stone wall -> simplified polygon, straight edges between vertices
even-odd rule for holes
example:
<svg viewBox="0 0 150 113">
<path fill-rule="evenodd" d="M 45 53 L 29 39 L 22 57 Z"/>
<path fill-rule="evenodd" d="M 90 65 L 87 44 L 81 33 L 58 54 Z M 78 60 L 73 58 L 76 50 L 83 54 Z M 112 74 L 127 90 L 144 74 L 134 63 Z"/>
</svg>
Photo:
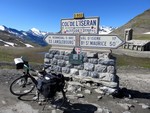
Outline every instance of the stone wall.
<svg viewBox="0 0 150 113">
<path fill-rule="evenodd" d="M 56 72 L 59 72 L 65 74 L 63 75 L 68 75 L 74 77 L 79 77 L 83 79 L 84 78 L 91 78 L 92 80 L 96 80 L 97 82 L 102 84 L 102 85 L 107 87 L 110 88 L 117 89 L 119 84 L 118 83 L 116 73 L 116 60 L 111 54 L 111 53 L 92 52 L 84 52 L 80 53 L 83 55 L 83 63 L 79 65 L 76 65 L 70 64 L 69 60 L 69 56 L 71 53 L 71 51 L 69 50 L 54 50 L 50 49 L 45 55 L 44 62 L 45 65 L 51 65 L 53 66 L 46 70 L 48 71 L 53 70 Z"/>
</svg>

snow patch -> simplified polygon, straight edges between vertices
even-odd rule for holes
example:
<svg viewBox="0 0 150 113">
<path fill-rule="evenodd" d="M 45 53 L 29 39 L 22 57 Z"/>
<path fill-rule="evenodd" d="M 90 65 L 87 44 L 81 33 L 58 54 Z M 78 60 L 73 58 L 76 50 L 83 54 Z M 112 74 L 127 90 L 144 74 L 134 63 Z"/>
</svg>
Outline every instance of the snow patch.
<svg viewBox="0 0 150 113">
<path fill-rule="evenodd" d="M 100 34 L 108 34 L 110 33 L 115 29 L 117 28 L 106 26 L 100 26 L 99 33 Z"/>
<path fill-rule="evenodd" d="M 0 30 L 5 31 L 5 27 L 4 26 L 0 26 Z"/>
<path fill-rule="evenodd" d="M 31 48 L 35 47 L 29 44 L 25 44 L 27 48 L 28 47 L 33 47 Z"/>
<path fill-rule="evenodd" d="M 11 42 L 7 42 L 0 39 L 1 42 L 5 43 L 5 46 L 10 46 L 15 47 L 13 46 L 18 45 L 16 44 Z"/>
<path fill-rule="evenodd" d="M 40 30 L 36 29 L 37 28 L 32 28 L 31 30 L 34 34 L 38 35 L 42 35 L 41 34 Z"/>
<path fill-rule="evenodd" d="M 150 34 L 150 32 L 144 32 L 146 33 L 142 33 L 145 34 Z"/>
</svg>

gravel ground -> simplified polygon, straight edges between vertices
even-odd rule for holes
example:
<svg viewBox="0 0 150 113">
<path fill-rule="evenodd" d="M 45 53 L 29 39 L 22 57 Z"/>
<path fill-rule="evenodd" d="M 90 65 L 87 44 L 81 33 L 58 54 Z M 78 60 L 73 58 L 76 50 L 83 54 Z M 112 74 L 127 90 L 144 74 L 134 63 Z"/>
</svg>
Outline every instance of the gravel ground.
<svg viewBox="0 0 150 113">
<path fill-rule="evenodd" d="M 10 85 L 13 80 L 22 74 L 22 72 L 14 69 L 0 69 L 0 113 L 150 113 L 150 69 L 146 69 L 133 67 L 118 67 L 117 72 L 118 78 L 119 76 L 120 87 L 125 92 L 123 96 L 120 97 L 120 95 L 115 98 L 109 95 L 102 95 L 97 93 L 92 90 L 92 94 L 85 94 L 84 90 L 77 93 L 82 94 L 85 96 L 82 98 L 76 98 L 76 94 L 75 94 L 71 92 L 67 92 L 67 97 L 70 102 L 67 102 L 63 108 L 64 109 L 55 109 L 50 106 L 51 105 L 46 105 L 46 106 L 43 112 L 42 110 L 44 105 L 38 105 L 38 103 L 32 100 L 34 92 L 31 94 L 24 97 L 23 96 L 23 100 L 20 100 L 15 96 L 10 93 L 9 88 Z M 143 52 L 120 49 L 115 50 L 115 49 L 111 51 L 116 54 L 127 55 L 138 57 L 150 58 L 150 52 Z M 14 63 L 0 62 L 0 67 L 6 66 L 8 65 L 13 67 Z M 33 67 L 37 69 L 41 69 L 40 65 L 36 66 Z M 128 95 L 132 95 L 132 98 L 128 98 L 131 97 Z"/>
<path fill-rule="evenodd" d="M 120 79 L 120 88 L 124 88 L 123 87 L 127 88 L 126 93 L 131 94 L 133 98 L 131 99 L 127 97 L 121 98 L 113 98 L 112 96 L 106 95 L 102 96 L 100 100 L 96 97 L 100 97 L 101 95 L 96 93 L 92 90 L 92 94 L 85 94 L 84 91 L 78 92 L 84 95 L 84 98 L 75 98 L 74 94 L 71 92 L 67 92 L 67 98 L 71 101 L 65 105 L 63 109 L 54 109 L 48 105 L 45 107 L 44 111 L 42 111 L 43 105 L 42 106 L 38 105 L 38 103 L 34 101 L 25 101 L 20 100 L 15 96 L 10 93 L 9 88 L 10 83 L 17 77 L 21 75 L 21 71 L 17 71 L 14 69 L 0 69 L 0 113 L 149 113 L 150 111 L 150 69 L 135 68 L 131 67 L 126 68 L 122 67 L 123 68 L 118 68 L 117 73 Z M 23 97 L 26 98 L 30 98 L 30 100 L 32 100 L 33 95 L 28 95 L 28 97 Z"/>
</svg>

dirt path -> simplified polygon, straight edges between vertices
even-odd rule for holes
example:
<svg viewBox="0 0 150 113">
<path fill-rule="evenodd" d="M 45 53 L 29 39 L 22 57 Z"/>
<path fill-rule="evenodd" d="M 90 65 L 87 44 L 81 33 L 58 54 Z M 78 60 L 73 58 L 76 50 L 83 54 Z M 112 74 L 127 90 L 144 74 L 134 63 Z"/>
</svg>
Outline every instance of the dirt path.
<svg viewBox="0 0 150 113">
<path fill-rule="evenodd" d="M 62 110 L 54 109 L 48 105 L 45 108 L 43 112 L 42 110 L 43 106 L 39 106 L 37 102 L 33 101 L 23 101 L 20 100 L 9 92 L 9 86 L 12 80 L 18 76 L 19 76 L 20 72 L 19 73 L 15 70 L 9 70 L 5 69 L 0 71 L 0 113 L 149 113 L 150 109 L 147 108 L 150 107 L 150 71 L 149 69 L 129 68 L 130 69 L 124 68 L 119 68 L 117 72 L 118 77 L 119 75 L 120 81 L 120 87 L 123 87 L 127 88 L 128 93 L 133 95 L 133 99 L 125 98 L 115 98 L 115 100 L 112 96 L 106 95 L 102 96 L 102 97 L 99 101 L 97 97 L 102 95 L 96 93 L 92 90 L 92 94 L 85 94 L 84 91 L 79 92 L 84 95 L 84 98 L 75 98 L 75 94 L 71 93 L 72 92 L 67 93 L 67 96 L 70 101 L 70 103 L 66 103 L 66 104 Z M 29 98 L 32 100 L 33 95 L 28 95 L 28 99 Z"/>
</svg>

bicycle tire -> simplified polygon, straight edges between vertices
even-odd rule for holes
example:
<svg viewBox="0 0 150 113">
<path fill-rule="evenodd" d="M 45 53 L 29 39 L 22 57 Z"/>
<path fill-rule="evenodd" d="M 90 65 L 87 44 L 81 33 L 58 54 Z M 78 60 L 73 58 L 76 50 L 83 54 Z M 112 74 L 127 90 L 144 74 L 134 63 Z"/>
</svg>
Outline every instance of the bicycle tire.
<svg viewBox="0 0 150 113">
<path fill-rule="evenodd" d="M 20 96 L 25 95 L 31 92 L 32 92 L 35 87 L 35 83 L 33 82 L 31 77 L 29 75 L 28 78 L 25 74 L 24 76 L 22 76 L 16 79 L 11 83 L 10 87 L 10 91 L 13 95 Z M 27 77 L 27 81 L 25 84 L 25 80 Z"/>
</svg>

